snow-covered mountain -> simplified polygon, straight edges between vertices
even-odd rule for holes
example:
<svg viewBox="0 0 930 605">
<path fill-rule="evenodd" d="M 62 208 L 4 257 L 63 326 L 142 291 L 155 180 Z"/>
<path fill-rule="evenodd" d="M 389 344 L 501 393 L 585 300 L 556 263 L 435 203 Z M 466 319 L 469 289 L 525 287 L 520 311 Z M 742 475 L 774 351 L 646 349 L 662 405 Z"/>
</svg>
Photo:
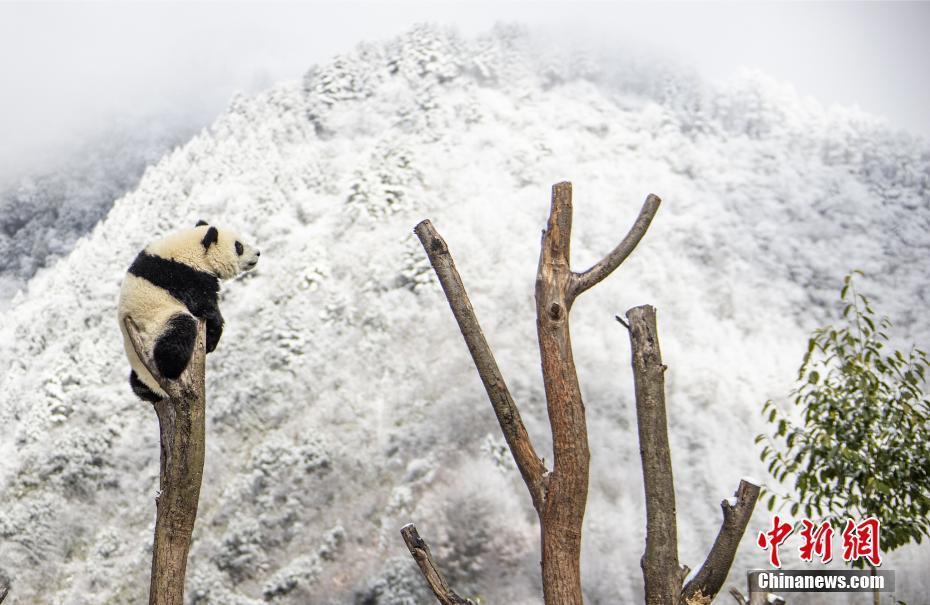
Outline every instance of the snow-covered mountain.
<svg viewBox="0 0 930 605">
<path fill-rule="evenodd" d="M 112 604 L 145 602 L 159 465 L 155 413 L 130 393 L 114 307 L 120 282 L 135 253 L 153 238 L 203 219 L 238 229 L 264 252 L 258 270 L 226 286 L 221 305 L 228 324 L 219 348 L 208 360 L 208 440 L 204 487 L 189 568 L 189 602 L 200 604 L 410 604 L 431 602 L 397 531 L 414 520 L 458 591 L 494 603 L 539 603 L 538 530 L 527 493 L 511 463 L 471 361 L 412 227 L 429 216 L 450 245 L 481 321 L 540 453 L 551 459 L 533 313 L 533 281 L 552 182 L 572 180 L 575 194 L 574 261 L 582 269 L 601 257 L 627 231 L 647 191 L 665 199 L 650 232 L 624 267 L 574 305 L 572 340 L 591 427 L 592 473 L 582 559 L 586 597 L 591 605 L 640 602 L 644 519 L 627 335 L 612 317 L 639 303 L 656 305 L 669 382 L 669 411 L 683 564 L 699 565 L 719 525 L 719 503 L 745 475 L 765 476 L 752 437 L 764 428 L 758 409 L 766 399 L 787 396 L 810 330 L 833 318 L 841 277 L 852 267 L 867 271 L 862 286 L 894 320 L 901 340 L 927 343 L 930 241 L 930 147 L 861 112 L 821 106 L 756 73 L 715 88 L 684 72 L 582 51 L 551 50 L 515 28 L 502 27 L 474 40 L 426 25 L 384 44 L 367 44 L 253 98 L 236 98 L 214 125 L 160 161 L 63 260 L 37 274 L 0 321 L 0 573 L 12 578 L 11 604 Z M 922 545 L 889 556 L 903 598 L 913 605 L 930 595 L 930 548 Z M 766 560 L 748 536 L 729 579 L 742 588 L 745 570 Z M 769 522 L 762 506 L 749 532 Z"/>
<path fill-rule="evenodd" d="M 66 160 L 60 160 L 34 174 L 24 176 L 0 178 L 0 311 L 6 309 L 11 299 L 39 269 L 49 266 L 56 260 L 69 253 L 78 239 L 91 230 L 106 213 L 116 199 L 135 187 L 147 166 L 156 161 L 171 147 L 188 139 L 195 130 L 185 123 L 140 121 L 122 120 L 111 126 L 106 133 L 86 142 Z"/>
</svg>

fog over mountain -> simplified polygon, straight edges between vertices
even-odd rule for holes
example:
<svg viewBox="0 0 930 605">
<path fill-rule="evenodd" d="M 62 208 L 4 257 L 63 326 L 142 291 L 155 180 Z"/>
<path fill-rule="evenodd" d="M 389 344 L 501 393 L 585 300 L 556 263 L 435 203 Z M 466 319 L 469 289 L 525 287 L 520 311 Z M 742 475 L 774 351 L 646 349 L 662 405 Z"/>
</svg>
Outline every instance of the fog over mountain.
<svg viewBox="0 0 930 605">
<path fill-rule="evenodd" d="M 191 604 L 420 604 L 431 600 L 397 530 L 414 520 L 458 592 L 492 603 L 540 603 L 538 528 L 530 500 L 509 457 L 471 360 L 412 227 L 430 217 L 449 245 L 492 347 L 541 455 L 552 459 L 534 323 L 533 284 L 552 183 L 574 182 L 574 262 L 579 269 L 595 262 L 624 236 L 648 191 L 665 200 L 650 231 L 624 266 L 574 305 L 572 339 L 589 421 L 592 463 L 582 562 L 586 601 L 593 605 L 642 602 L 641 558 L 645 523 L 627 335 L 612 317 L 637 304 L 655 304 L 668 372 L 670 434 L 677 492 L 682 563 L 698 567 L 719 526 L 720 503 L 746 474 L 766 478 L 753 437 L 765 427 L 759 411 L 765 399 L 786 399 L 811 330 L 833 319 L 843 274 L 856 267 L 867 273 L 861 285 L 904 342 L 928 343 L 926 260 L 930 257 L 930 145 L 859 111 L 824 107 L 759 73 L 748 73 L 724 86 L 708 85 L 690 72 L 640 61 L 605 61 L 596 51 L 551 49 L 515 27 L 500 27 L 473 39 L 424 25 L 386 43 L 366 43 L 260 95 L 235 97 L 210 128 L 166 155 L 107 212 L 63 257 L 32 277 L 0 318 L 0 572 L 13 580 L 8 603 L 80 605 L 145 602 L 158 477 L 158 433 L 154 411 L 132 395 L 115 315 L 119 284 L 134 255 L 150 240 L 203 219 L 237 229 L 263 252 L 257 270 L 225 286 L 221 305 L 228 327 L 207 368 L 208 414 L 205 479 L 187 574 Z M 893 553 L 885 565 L 897 571 L 898 598 L 916 604 L 930 592 L 930 549 L 925 545 Z M 746 536 L 729 582 L 743 588 L 745 569 L 765 565 L 765 554 Z M 18 276 L 32 253 L 23 251 L 0 270 Z M 769 513 L 760 505 L 748 534 L 769 523 Z M 791 603 L 837 603 L 837 599 L 798 595 Z M 786 567 L 801 565 L 791 551 L 782 551 Z M 23 209 L 43 204 L 23 196 Z M 40 240 L 58 242 L 47 229 Z"/>
<path fill-rule="evenodd" d="M 187 140 L 195 130 L 188 124 L 168 123 L 134 120 L 117 122 L 86 142 L 77 151 L 51 162 L 35 173 L 11 178 L 7 181 L 0 181 L 0 310 L 5 309 L 16 294 L 38 270 L 49 266 L 70 252 L 78 239 L 92 229 L 117 199 L 136 186 L 147 166 L 154 163 L 174 145 Z"/>
</svg>

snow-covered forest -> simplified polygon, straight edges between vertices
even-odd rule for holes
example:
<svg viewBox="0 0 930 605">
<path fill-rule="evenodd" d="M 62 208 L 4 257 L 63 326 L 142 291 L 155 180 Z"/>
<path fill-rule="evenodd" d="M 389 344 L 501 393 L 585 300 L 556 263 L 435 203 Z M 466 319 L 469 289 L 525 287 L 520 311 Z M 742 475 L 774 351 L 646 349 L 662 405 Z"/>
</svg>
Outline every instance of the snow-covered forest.
<svg viewBox="0 0 930 605">
<path fill-rule="evenodd" d="M 414 520 L 458 592 L 492 603 L 540 603 L 538 527 L 530 503 L 451 314 L 412 227 L 430 217 L 450 246 L 474 305 L 540 454 L 551 460 L 534 319 L 533 282 L 552 183 L 574 182 L 574 262 L 586 268 L 620 240 L 649 191 L 665 200 L 646 238 L 620 270 L 574 305 L 573 349 L 588 413 L 592 460 L 582 564 L 586 601 L 594 605 L 641 602 L 644 517 L 628 338 L 613 316 L 643 302 L 656 305 L 667 372 L 670 433 L 676 481 L 682 563 L 697 567 L 719 527 L 721 499 L 732 494 L 742 476 L 767 477 L 752 438 L 765 427 L 759 411 L 765 399 L 787 400 L 810 330 L 832 320 L 843 275 L 855 267 L 867 273 L 861 284 L 879 310 L 893 318 L 900 341 L 928 344 L 930 295 L 930 145 L 859 111 L 821 105 L 758 73 L 749 73 L 724 85 L 710 85 L 685 69 L 602 56 L 596 49 L 552 49 L 517 28 L 501 26 L 475 39 L 425 25 L 385 43 L 366 43 L 252 98 L 236 97 L 214 124 L 146 169 L 134 190 L 109 203 L 140 171 L 132 166 L 96 171 L 92 162 L 0 198 L 0 284 L 21 288 L 0 317 L 0 574 L 11 579 L 10 604 L 131 604 L 145 601 L 158 477 L 158 431 L 152 407 L 133 398 L 116 318 L 118 286 L 132 258 L 148 241 L 202 219 L 236 229 L 263 251 L 259 268 L 225 287 L 220 305 L 228 323 L 218 350 L 208 358 L 207 456 L 201 503 L 188 570 L 189 602 L 220 605 L 295 604 L 411 605 L 432 602 L 397 530 Z M 921 604 L 930 592 L 930 546 L 893 552 L 885 566 L 897 571 L 898 599 Z M 743 588 L 745 570 L 766 562 L 751 538 L 770 518 L 761 504 L 731 572 L 730 582 Z M 790 603 L 843 602 L 832 595 L 796 595 Z M 788 568 L 798 565 L 796 554 L 782 550 Z"/>
<path fill-rule="evenodd" d="M 192 134 L 190 127 L 177 124 L 144 123 L 140 120 L 116 125 L 103 135 L 85 142 L 78 151 L 35 174 L 15 177 L 8 182 L 0 182 L 0 310 L 5 309 L 16 292 L 23 287 L 35 273 L 70 252 L 78 239 L 90 230 L 107 212 L 115 200 L 137 184 L 144 170 L 174 145 L 182 142 Z"/>
</svg>

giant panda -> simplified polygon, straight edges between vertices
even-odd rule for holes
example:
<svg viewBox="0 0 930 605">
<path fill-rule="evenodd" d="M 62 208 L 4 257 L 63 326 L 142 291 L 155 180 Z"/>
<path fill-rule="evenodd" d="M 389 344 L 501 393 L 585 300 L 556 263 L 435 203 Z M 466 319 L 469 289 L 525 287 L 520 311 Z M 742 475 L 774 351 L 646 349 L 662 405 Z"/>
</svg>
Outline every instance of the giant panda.
<svg viewBox="0 0 930 605">
<path fill-rule="evenodd" d="M 234 233 L 199 221 L 194 228 L 181 231 L 149 244 L 133 261 L 122 284 L 118 306 L 118 320 L 123 336 L 124 346 L 131 368 L 130 385 L 134 393 L 145 401 L 156 402 L 168 397 L 137 356 L 125 324 L 125 319 L 130 316 L 138 328 L 143 346 L 160 374 L 167 379 L 176 380 L 187 367 L 194 349 L 198 318 L 206 322 L 206 353 L 214 351 L 222 333 L 224 321 L 218 307 L 219 282 L 255 268 L 261 252 L 246 244 Z"/>
</svg>

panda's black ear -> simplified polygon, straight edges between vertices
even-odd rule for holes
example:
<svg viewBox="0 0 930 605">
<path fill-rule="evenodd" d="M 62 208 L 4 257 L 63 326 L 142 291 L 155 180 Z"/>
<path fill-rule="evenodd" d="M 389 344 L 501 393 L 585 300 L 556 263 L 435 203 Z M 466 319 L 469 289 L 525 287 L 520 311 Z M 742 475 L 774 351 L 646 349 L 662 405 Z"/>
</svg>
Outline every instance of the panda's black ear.
<svg viewBox="0 0 930 605">
<path fill-rule="evenodd" d="M 210 227 L 207 231 L 204 237 L 201 242 L 205 250 L 209 249 L 210 245 L 216 244 L 218 240 L 218 230 L 214 227 Z"/>
<path fill-rule="evenodd" d="M 208 224 L 207 222 L 201 219 L 196 223 L 195 227 L 203 226 Z"/>
</svg>

